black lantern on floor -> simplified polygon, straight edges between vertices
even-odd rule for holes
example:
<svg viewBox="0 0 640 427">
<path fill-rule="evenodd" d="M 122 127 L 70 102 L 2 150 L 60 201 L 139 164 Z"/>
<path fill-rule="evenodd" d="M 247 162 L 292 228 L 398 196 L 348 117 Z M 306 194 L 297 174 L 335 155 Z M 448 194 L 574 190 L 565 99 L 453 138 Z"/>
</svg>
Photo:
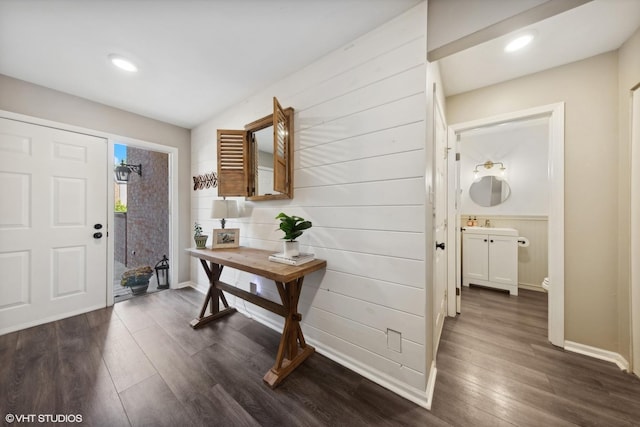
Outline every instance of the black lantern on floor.
<svg viewBox="0 0 640 427">
<path fill-rule="evenodd" d="M 156 264 L 155 268 L 157 279 L 158 289 L 169 289 L 169 266 L 168 259 L 165 254 L 162 259 Z"/>
</svg>

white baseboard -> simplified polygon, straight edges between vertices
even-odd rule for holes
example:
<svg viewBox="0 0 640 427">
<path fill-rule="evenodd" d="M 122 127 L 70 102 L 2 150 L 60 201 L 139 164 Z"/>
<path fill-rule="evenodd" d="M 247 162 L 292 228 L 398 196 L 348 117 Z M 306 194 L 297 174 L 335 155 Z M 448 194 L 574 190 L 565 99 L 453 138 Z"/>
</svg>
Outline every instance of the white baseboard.
<svg viewBox="0 0 640 427">
<path fill-rule="evenodd" d="M 187 287 L 191 287 L 201 292 L 206 293 L 206 291 L 201 291 L 194 282 L 190 281 L 187 281 L 179 283 L 172 289 L 179 289 Z"/>
<path fill-rule="evenodd" d="M 540 285 L 536 285 L 524 283 L 519 283 L 518 286 L 519 289 L 523 289 L 540 292 L 546 292 L 542 286 Z"/>
<path fill-rule="evenodd" d="M 433 400 L 433 396 L 435 388 L 437 372 L 436 363 L 434 359 L 431 364 L 427 385 L 427 404 L 425 408 L 430 411 Z"/>
<path fill-rule="evenodd" d="M 616 364 L 621 370 L 629 371 L 629 363 L 623 356 L 618 353 L 570 341 L 564 341 L 564 348 L 565 350 L 581 354 Z"/>
<path fill-rule="evenodd" d="M 368 379 L 386 388 L 404 398 L 430 411 L 435 386 L 436 368 L 435 361 L 432 362 L 429 374 L 426 390 L 421 390 L 410 387 L 398 381 L 394 378 L 381 372 L 372 371 L 370 367 L 364 365 L 358 361 L 324 346 L 316 341 L 305 336 L 306 341 L 315 348 L 317 352 L 341 365 L 346 367 Z M 262 324 L 281 334 L 284 322 L 278 322 L 255 311 L 251 312 L 248 311 L 245 304 L 237 304 L 233 307 L 240 313 Z M 206 293 L 206 289 L 202 289 L 192 282 L 189 286 L 204 294 Z M 233 298 L 228 301 L 231 305 Z"/>
<path fill-rule="evenodd" d="M 372 381 L 408 400 L 430 411 L 435 385 L 435 378 L 436 372 L 435 361 L 432 363 L 426 390 L 424 391 L 410 387 L 383 373 L 374 371 L 369 367 L 352 358 L 325 346 L 315 340 L 305 337 L 306 342 L 315 347 L 316 351 L 320 354 Z M 248 312 L 243 305 L 236 305 L 235 308 L 244 315 L 253 319 L 281 334 L 283 326 L 283 322 L 279 323 L 270 318 L 265 316 L 258 312 Z"/>
<path fill-rule="evenodd" d="M 436 373 L 430 370 L 427 390 L 422 390 L 416 389 L 398 381 L 394 378 L 381 372 L 371 370 L 371 368 L 350 357 L 326 347 L 316 341 L 308 338 L 307 342 L 315 347 L 317 352 L 339 364 L 374 382 L 379 385 L 412 402 L 430 411 L 434 386 L 431 375 Z M 428 389 L 430 384 L 431 390 Z"/>
</svg>

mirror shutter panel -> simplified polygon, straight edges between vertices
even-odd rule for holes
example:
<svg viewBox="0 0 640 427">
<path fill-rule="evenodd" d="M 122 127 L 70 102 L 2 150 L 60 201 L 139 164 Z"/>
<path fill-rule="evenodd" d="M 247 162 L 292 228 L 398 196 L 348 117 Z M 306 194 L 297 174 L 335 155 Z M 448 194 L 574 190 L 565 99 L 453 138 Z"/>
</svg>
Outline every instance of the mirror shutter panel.
<svg viewBox="0 0 640 427">
<path fill-rule="evenodd" d="M 218 188 L 218 196 L 248 196 L 249 155 L 249 149 L 245 130 L 228 130 L 218 129 L 217 134 L 217 145 L 218 177 L 219 181 Z"/>
<path fill-rule="evenodd" d="M 273 120 L 274 142 L 274 178 L 273 189 L 278 192 L 283 193 L 289 193 L 288 188 L 289 179 L 287 166 L 287 162 L 289 155 L 289 125 L 287 115 L 275 97 L 273 99 Z"/>
</svg>

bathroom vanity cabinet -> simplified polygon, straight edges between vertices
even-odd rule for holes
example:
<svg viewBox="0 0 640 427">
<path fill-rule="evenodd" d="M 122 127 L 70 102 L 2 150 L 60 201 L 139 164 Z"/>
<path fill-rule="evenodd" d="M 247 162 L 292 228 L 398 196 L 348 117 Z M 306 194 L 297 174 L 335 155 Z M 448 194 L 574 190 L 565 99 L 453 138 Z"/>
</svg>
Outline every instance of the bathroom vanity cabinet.
<svg viewBox="0 0 640 427">
<path fill-rule="evenodd" d="M 465 227 L 463 231 L 462 254 L 462 267 L 463 285 L 468 286 L 472 284 L 506 290 L 512 295 L 518 295 L 518 233 L 517 229 L 507 228 Z"/>
</svg>

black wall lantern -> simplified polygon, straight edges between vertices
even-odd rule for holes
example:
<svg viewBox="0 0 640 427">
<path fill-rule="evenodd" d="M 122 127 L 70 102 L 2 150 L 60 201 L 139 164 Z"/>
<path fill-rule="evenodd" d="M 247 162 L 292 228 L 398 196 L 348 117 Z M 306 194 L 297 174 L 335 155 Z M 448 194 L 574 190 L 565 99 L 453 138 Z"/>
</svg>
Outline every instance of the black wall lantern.
<svg viewBox="0 0 640 427">
<path fill-rule="evenodd" d="M 114 173 L 116 181 L 120 183 L 125 183 L 129 181 L 129 177 L 130 173 L 134 172 L 141 176 L 141 164 L 135 165 L 125 164 L 123 159 L 120 165 L 119 165 L 114 169 Z"/>
<path fill-rule="evenodd" d="M 156 264 L 155 268 L 157 279 L 158 289 L 168 289 L 170 284 L 169 283 L 169 266 L 168 259 L 165 254 L 162 259 Z"/>
</svg>

